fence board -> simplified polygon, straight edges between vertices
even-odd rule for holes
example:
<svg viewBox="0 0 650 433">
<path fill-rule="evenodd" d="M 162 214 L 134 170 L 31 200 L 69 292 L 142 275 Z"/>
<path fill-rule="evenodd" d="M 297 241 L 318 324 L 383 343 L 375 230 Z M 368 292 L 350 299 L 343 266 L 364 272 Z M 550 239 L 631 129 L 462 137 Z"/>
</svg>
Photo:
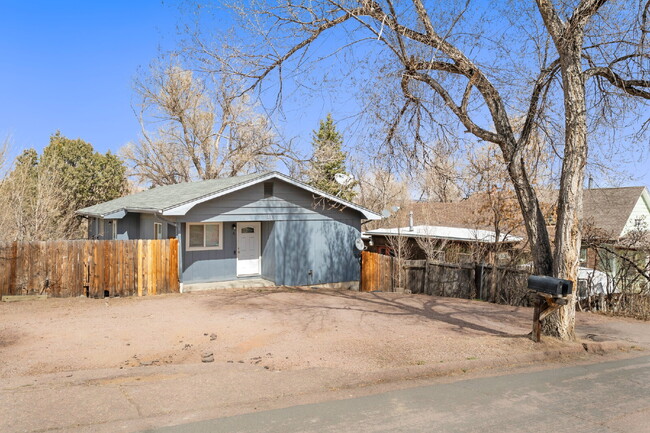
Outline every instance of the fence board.
<svg viewBox="0 0 650 433">
<path fill-rule="evenodd" d="M 397 286 L 400 281 L 403 289 L 413 292 L 437 296 L 454 297 L 470 299 L 481 297 L 487 300 L 488 296 L 497 302 L 512 305 L 529 306 L 530 301 L 526 283 L 528 272 L 516 269 L 483 265 L 446 263 L 420 260 L 400 260 L 389 256 L 363 251 L 362 256 L 361 281 L 360 291 L 395 291 Z M 496 289 L 494 293 L 490 294 L 490 288 Z"/>
<path fill-rule="evenodd" d="M 138 263 L 138 273 L 137 277 L 138 283 L 138 296 L 142 296 L 144 288 L 144 247 L 143 242 L 144 242 L 141 238 L 138 242 L 138 250 L 136 260 Z"/>
<path fill-rule="evenodd" d="M 95 240 L 81 241 L 16 242 L 0 244 L 0 295 L 46 294 L 53 297 L 66 297 L 84 295 L 100 298 L 106 296 L 124 296 L 179 292 L 178 267 L 178 240 L 99 241 Z"/>
</svg>

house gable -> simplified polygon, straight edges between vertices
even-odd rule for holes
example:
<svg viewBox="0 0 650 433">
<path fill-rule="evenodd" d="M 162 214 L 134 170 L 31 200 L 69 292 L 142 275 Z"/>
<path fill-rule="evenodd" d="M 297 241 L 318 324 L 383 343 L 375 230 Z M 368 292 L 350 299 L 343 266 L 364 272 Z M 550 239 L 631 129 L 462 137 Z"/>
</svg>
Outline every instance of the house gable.
<svg viewBox="0 0 650 433">
<path fill-rule="evenodd" d="M 273 192 L 272 196 L 266 196 L 264 182 L 260 182 L 218 197 L 194 205 L 185 215 L 176 217 L 178 221 L 189 222 L 263 221 L 304 221 L 333 220 L 341 222 L 360 228 L 360 221 L 365 215 L 359 211 L 320 197 L 302 188 L 280 179 L 273 179 Z"/>
<path fill-rule="evenodd" d="M 650 194 L 647 188 L 644 188 L 636 203 L 631 211 L 623 229 L 619 236 L 622 237 L 634 230 L 650 230 Z"/>
<path fill-rule="evenodd" d="M 279 180 L 296 187 L 321 198 L 324 203 L 328 201 L 340 208 L 349 208 L 355 210 L 361 214 L 362 218 L 373 220 L 377 220 L 382 218 L 382 216 L 363 207 L 323 192 L 306 184 L 289 177 L 276 172 L 271 172 L 255 178 L 249 181 L 240 183 L 228 188 L 223 189 L 210 194 L 205 195 L 171 207 L 165 208 L 161 213 L 166 216 L 178 216 L 185 215 L 194 207 L 202 203 L 210 201 L 216 198 L 231 194 L 254 185 L 259 185 L 262 189 L 264 182 Z"/>
</svg>

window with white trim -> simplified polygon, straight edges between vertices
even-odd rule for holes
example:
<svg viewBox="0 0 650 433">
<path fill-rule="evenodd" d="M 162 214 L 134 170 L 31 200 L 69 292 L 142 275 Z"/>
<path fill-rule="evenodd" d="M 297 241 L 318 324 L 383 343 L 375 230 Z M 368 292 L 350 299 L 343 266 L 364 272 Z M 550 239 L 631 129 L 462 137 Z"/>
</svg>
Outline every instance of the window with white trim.
<svg viewBox="0 0 650 433">
<path fill-rule="evenodd" d="M 162 239 L 162 223 L 154 222 L 154 238 L 155 240 L 159 240 Z"/>
<path fill-rule="evenodd" d="M 186 232 L 186 248 L 188 251 L 207 250 L 221 250 L 223 247 L 221 242 L 222 236 L 222 223 L 187 223 Z"/>
<path fill-rule="evenodd" d="M 583 247 L 580 250 L 579 261 L 581 264 L 587 262 L 588 252 L 587 248 Z"/>
</svg>

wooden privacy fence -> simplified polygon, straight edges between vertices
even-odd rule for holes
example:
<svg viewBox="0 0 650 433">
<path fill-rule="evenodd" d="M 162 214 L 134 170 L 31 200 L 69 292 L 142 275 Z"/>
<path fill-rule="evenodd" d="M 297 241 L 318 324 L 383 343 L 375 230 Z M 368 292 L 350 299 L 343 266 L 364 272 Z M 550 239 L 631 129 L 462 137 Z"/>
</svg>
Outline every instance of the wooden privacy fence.
<svg viewBox="0 0 650 433">
<path fill-rule="evenodd" d="M 444 263 L 424 260 L 400 260 L 394 257 L 363 251 L 360 288 L 361 291 L 398 291 L 407 290 L 413 293 L 421 293 L 430 295 L 471 299 L 487 299 L 492 298 L 495 302 L 512 305 L 529 305 L 529 293 L 527 287 L 528 272 L 516 269 L 486 265 Z"/>
<path fill-rule="evenodd" d="M 53 297 L 64 297 L 85 296 L 101 298 L 111 296 L 151 295 L 161 293 L 179 292 L 178 263 L 178 239 L 144 240 L 120 241 L 92 240 L 0 243 L 0 295 L 15 295 L 46 294 Z"/>
</svg>

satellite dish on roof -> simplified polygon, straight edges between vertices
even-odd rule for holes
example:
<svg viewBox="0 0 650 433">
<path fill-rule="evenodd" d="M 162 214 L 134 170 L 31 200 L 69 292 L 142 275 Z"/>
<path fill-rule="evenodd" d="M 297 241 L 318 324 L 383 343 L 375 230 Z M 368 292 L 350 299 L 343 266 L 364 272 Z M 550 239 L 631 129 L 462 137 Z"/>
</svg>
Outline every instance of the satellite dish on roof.
<svg viewBox="0 0 650 433">
<path fill-rule="evenodd" d="M 351 184 L 354 180 L 353 176 L 348 174 L 338 173 L 337 172 L 334 176 L 336 182 L 343 186 L 347 186 Z"/>
<path fill-rule="evenodd" d="M 355 246 L 357 250 L 362 251 L 365 249 L 365 245 L 362 239 L 363 238 L 357 238 L 355 241 Z"/>
</svg>

